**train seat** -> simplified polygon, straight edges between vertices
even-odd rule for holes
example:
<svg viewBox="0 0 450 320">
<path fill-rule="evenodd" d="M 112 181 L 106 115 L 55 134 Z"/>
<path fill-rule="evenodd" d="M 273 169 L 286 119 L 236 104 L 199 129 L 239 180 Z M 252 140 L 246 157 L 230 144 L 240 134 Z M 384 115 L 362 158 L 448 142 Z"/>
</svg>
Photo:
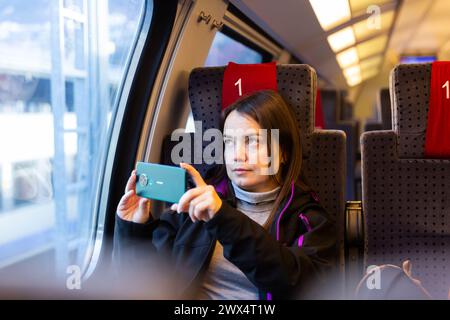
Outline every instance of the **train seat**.
<svg viewBox="0 0 450 320">
<path fill-rule="evenodd" d="M 410 259 L 414 267 L 415 275 L 434 298 L 446 299 L 450 283 L 450 159 L 428 159 L 424 153 L 424 147 L 427 128 L 427 116 L 429 107 L 431 64 L 416 65 L 400 65 L 393 69 L 390 76 L 390 85 L 393 107 L 393 130 L 376 131 L 364 133 L 361 138 L 362 152 L 362 169 L 363 205 L 365 224 L 365 266 L 385 264 L 401 265 L 402 261 Z"/>
<path fill-rule="evenodd" d="M 344 241 L 344 212 L 345 208 L 344 195 L 345 173 L 345 136 L 342 131 L 332 130 L 315 130 L 314 126 L 315 112 L 316 73 L 312 68 L 306 65 L 285 65 L 276 65 L 278 91 L 293 108 L 302 135 L 303 159 L 305 174 L 312 187 L 318 194 L 321 203 L 330 214 L 337 221 L 339 245 L 341 254 L 339 261 L 341 271 L 344 267 L 344 255 L 343 251 Z M 192 70 L 189 80 L 189 97 L 194 120 L 201 121 L 203 131 L 212 128 L 219 128 L 220 122 L 223 78 L 225 67 L 202 67 Z M 195 165 L 201 174 L 205 174 L 210 165 L 204 163 Z M 164 154 L 170 154 L 171 143 L 167 141 Z M 165 159 L 166 163 L 171 163 L 170 159 Z"/>
<path fill-rule="evenodd" d="M 377 111 L 378 121 L 373 121 L 367 122 L 365 125 L 364 132 L 370 131 L 387 130 L 391 130 L 392 128 L 391 104 L 390 97 L 389 88 L 383 88 L 378 91 L 377 100 L 377 107 L 378 113 Z"/>
<path fill-rule="evenodd" d="M 343 130 L 346 135 L 346 173 L 347 171 L 346 180 L 345 200 L 350 201 L 356 199 L 356 184 L 357 160 L 357 155 L 358 133 L 357 122 L 353 120 L 340 120 L 341 106 L 340 106 L 343 102 L 341 98 L 341 94 L 338 90 L 325 89 L 320 91 L 322 102 L 322 108 L 324 116 L 325 129 Z"/>
</svg>

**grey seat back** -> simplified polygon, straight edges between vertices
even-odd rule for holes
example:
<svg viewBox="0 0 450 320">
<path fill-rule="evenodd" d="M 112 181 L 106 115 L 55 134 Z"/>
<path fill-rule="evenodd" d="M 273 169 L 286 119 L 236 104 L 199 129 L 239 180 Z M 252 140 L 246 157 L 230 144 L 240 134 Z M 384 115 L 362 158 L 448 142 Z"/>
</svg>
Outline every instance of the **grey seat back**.
<svg viewBox="0 0 450 320">
<path fill-rule="evenodd" d="M 389 89 L 387 88 L 383 88 L 379 90 L 378 95 L 378 99 L 377 103 L 378 103 L 381 115 L 382 130 L 391 130 L 392 128 L 392 119 L 391 112 L 392 114 Z"/>
<path fill-rule="evenodd" d="M 414 277 L 420 279 L 427 290 L 436 298 L 446 298 L 450 287 L 450 159 L 425 159 L 423 154 L 429 104 L 430 80 L 431 64 L 399 65 L 390 74 L 390 89 L 393 105 L 393 131 L 365 132 L 361 138 L 362 150 L 362 162 L 363 206 L 365 218 L 365 265 L 395 264 L 400 266 L 402 261 L 411 259 Z"/>
<path fill-rule="evenodd" d="M 378 91 L 377 98 L 376 108 L 377 112 L 376 119 L 374 122 L 373 120 L 365 123 L 364 132 L 370 131 L 381 130 L 391 130 L 392 128 L 391 104 L 390 97 L 389 88 L 383 88 Z"/>
<path fill-rule="evenodd" d="M 325 128 L 328 129 L 341 130 L 345 132 L 346 136 L 346 185 L 345 200 L 356 200 L 356 191 L 355 174 L 357 163 L 358 130 L 356 121 L 350 120 L 346 120 L 344 121 L 340 120 L 340 115 L 341 105 L 343 102 L 341 91 L 327 89 L 320 91 L 322 102 L 322 108 L 324 116 Z"/>
<path fill-rule="evenodd" d="M 318 193 L 321 203 L 336 221 L 338 228 L 338 234 L 341 251 L 343 253 L 344 213 L 345 141 L 345 135 L 341 131 L 327 130 L 314 131 L 316 79 L 316 73 L 312 68 L 306 65 L 277 65 L 277 73 L 278 91 L 293 109 L 302 135 L 303 157 L 305 174 L 312 188 Z M 194 119 L 201 121 L 203 130 L 210 128 L 218 128 L 220 123 L 223 73 L 226 67 L 207 67 L 194 69 L 191 73 L 189 81 L 189 97 Z M 206 172 L 205 168 L 199 167 L 200 172 Z"/>
</svg>

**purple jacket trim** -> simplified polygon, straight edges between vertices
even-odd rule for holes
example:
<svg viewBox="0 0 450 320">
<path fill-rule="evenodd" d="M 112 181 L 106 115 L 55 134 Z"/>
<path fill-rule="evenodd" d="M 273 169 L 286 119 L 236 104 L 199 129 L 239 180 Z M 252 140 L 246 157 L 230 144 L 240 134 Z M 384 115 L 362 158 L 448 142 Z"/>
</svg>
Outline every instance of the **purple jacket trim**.
<svg viewBox="0 0 450 320">
<path fill-rule="evenodd" d="M 216 185 L 214 187 L 217 193 L 221 193 L 224 197 L 226 197 L 228 192 L 228 182 L 226 177 L 225 177 Z"/>
<path fill-rule="evenodd" d="M 291 186 L 291 194 L 289 199 L 286 205 L 282 210 L 279 216 L 277 221 L 276 238 L 277 242 L 279 239 L 279 224 L 282 217 L 286 209 L 288 208 L 292 201 L 294 193 L 294 181 L 292 181 Z"/>
</svg>

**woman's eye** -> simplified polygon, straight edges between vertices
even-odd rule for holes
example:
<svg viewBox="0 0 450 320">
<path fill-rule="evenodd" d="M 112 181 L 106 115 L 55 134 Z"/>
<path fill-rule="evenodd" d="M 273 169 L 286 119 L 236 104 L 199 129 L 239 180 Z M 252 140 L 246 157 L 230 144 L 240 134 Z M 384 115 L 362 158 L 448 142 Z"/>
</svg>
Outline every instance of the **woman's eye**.
<svg viewBox="0 0 450 320">
<path fill-rule="evenodd" d="M 248 139 L 248 143 L 254 145 L 254 144 L 258 144 L 259 141 L 257 137 L 251 137 Z"/>
<path fill-rule="evenodd" d="M 228 145 L 232 144 L 233 140 L 232 142 L 232 139 L 224 139 L 224 144 Z"/>
</svg>

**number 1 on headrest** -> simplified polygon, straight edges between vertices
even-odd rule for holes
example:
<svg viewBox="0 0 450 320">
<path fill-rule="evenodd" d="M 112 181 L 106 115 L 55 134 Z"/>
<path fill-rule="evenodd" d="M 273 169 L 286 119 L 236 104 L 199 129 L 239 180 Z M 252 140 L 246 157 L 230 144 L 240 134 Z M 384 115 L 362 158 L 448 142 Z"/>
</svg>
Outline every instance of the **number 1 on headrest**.
<svg viewBox="0 0 450 320">
<path fill-rule="evenodd" d="M 238 86 L 239 94 L 239 96 L 242 96 L 242 91 L 241 78 L 239 78 L 234 85 L 237 86 Z"/>
<path fill-rule="evenodd" d="M 446 88 L 446 99 L 449 99 L 450 97 L 449 82 L 449 80 L 447 80 L 442 87 L 442 88 Z"/>
</svg>

